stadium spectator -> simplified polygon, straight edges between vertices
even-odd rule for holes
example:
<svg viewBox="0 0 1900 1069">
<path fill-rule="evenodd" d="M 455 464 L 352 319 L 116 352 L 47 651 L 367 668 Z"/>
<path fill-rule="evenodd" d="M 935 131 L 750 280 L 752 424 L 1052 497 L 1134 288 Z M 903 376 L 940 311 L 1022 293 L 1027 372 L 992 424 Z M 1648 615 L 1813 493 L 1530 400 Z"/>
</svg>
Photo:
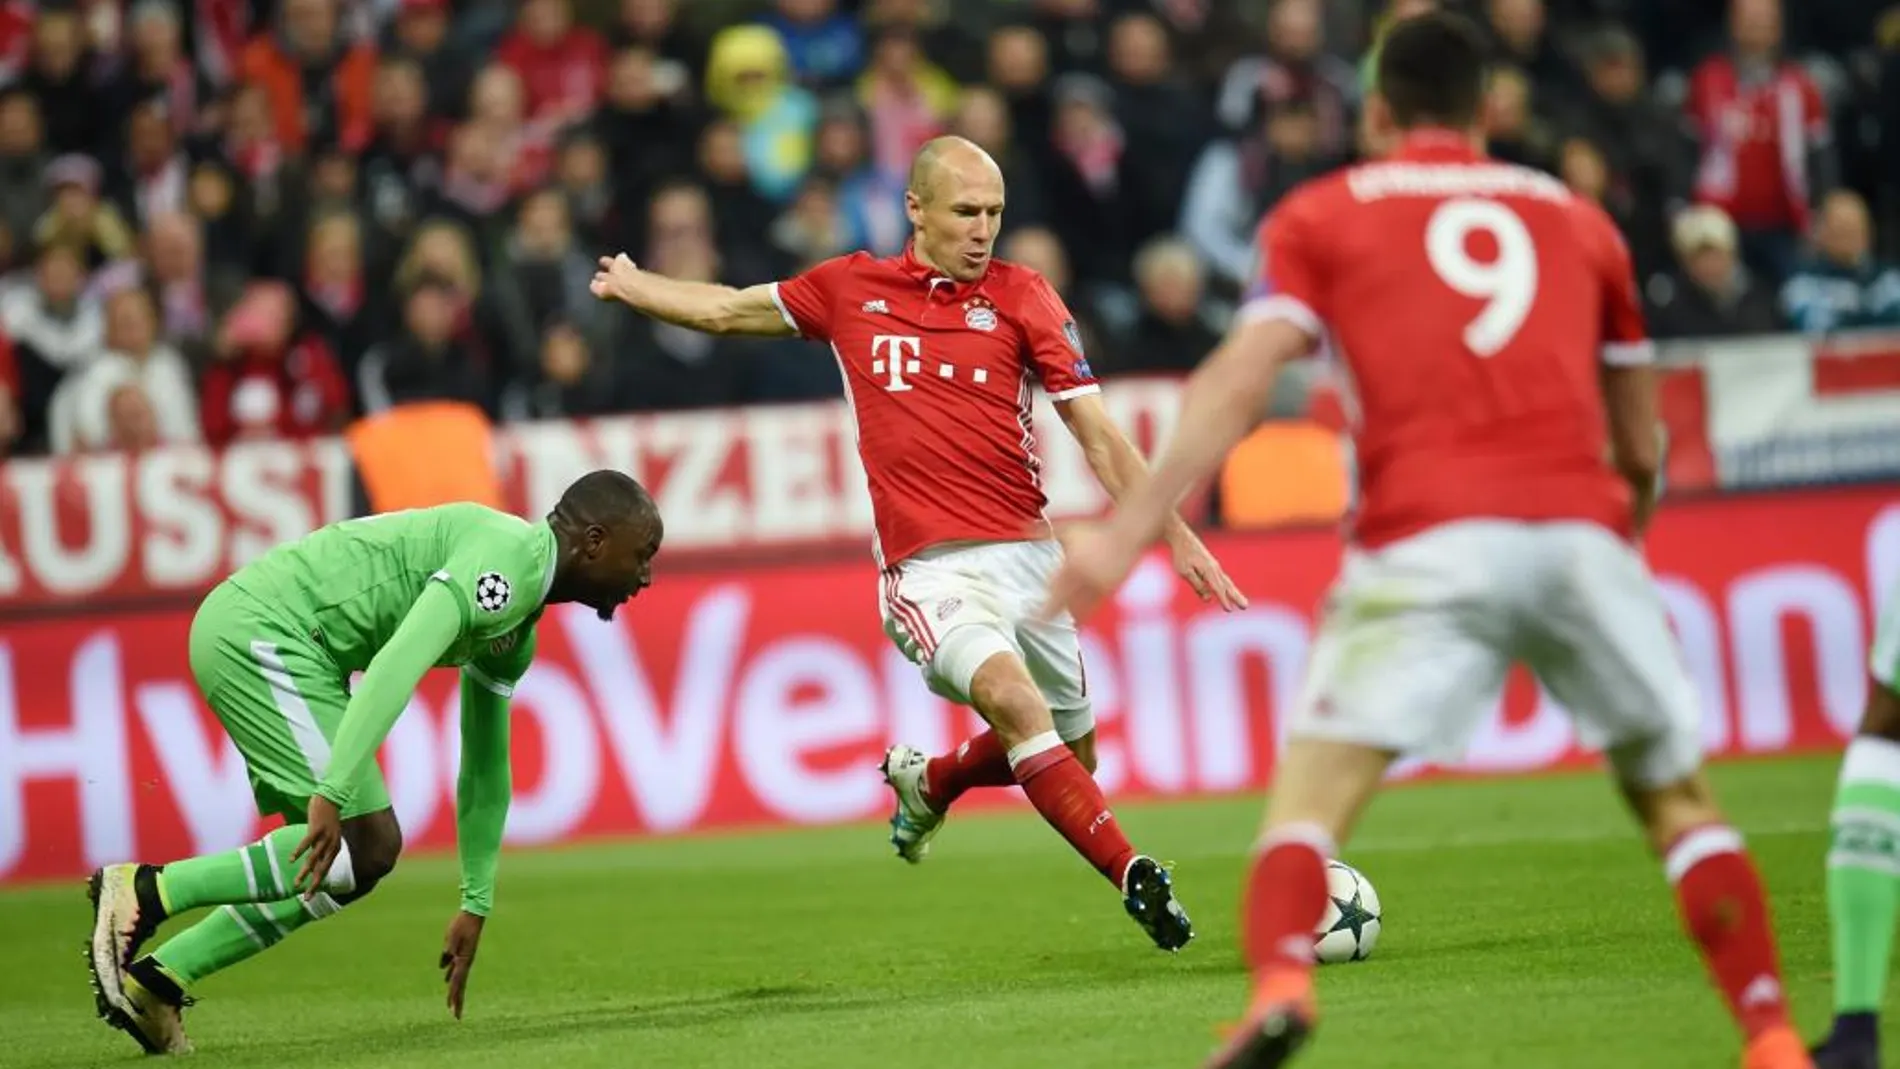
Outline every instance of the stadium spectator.
<svg viewBox="0 0 1900 1069">
<path fill-rule="evenodd" d="M 1900 269 L 1872 255 L 1872 227 L 1866 202 L 1853 191 L 1837 190 L 1824 199 L 1816 221 L 1811 251 L 1780 291 L 1784 309 L 1796 329 L 1813 334 L 1853 328 L 1900 326 Z"/>
<path fill-rule="evenodd" d="M 309 225 L 303 260 L 294 276 L 303 302 L 302 317 L 338 357 L 347 375 L 358 359 L 375 342 L 382 327 L 384 310 L 367 276 L 364 255 L 362 226 L 357 214 L 346 206 L 336 205 L 317 212 Z"/>
<path fill-rule="evenodd" d="M 52 451 L 58 454 L 106 450 L 120 446 L 127 437 L 150 444 L 185 444 L 202 440 L 194 380 L 191 369 L 179 351 L 159 338 L 157 312 L 150 293 L 135 284 L 121 287 L 105 299 L 104 353 L 64 378 L 49 404 L 49 434 Z M 136 388 L 136 400 L 122 400 L 122 392 L 128 386 Z M 148 415 L 151 434 L 148 441 L 143 433 Z"/>
<path fill-rule="evenodd" d="M 1680 269 L 1655 280 L 1650 285 L 1648 316 L 1651 334 L 1659 338 L 1711 338 L 1776 332 L 1784 327 L 1772 288 L 1755 280 L 1740 258 L 1737 227 L 1720 208 L 1704 204 L 1682 212 L 1673 225 L 1673 243 Z"/>
<path fill-rule="evenodd" d="M 466 115 L 475 66 L 467 52 L 450 38 L 450 0 L 397 0 L 397 8 L 392 21 L 391 43 L 386 55 L 389 59 L 405 60 L 415 65 L 425 84 L 428 115 L 458 120 Z"/>
<path fill-rule="evenodd" d="M 863 28 L 858 20 L 839 10 L 838 0 L 774 0 L 773 10 L 764 21 L 784 41 L 793 77 L 804 87 L 814 90 L 834 88 L 848 83 L 856 77 L 865 64 L 866 50 Z"/>
<path fill-rule="evenodd" d="M 1548 101 L 1556 108 L 1575 96 L 1581 86 L 1577 71 L 1551 34 L 1545 0 L 1486 0 L 1487 23 L 1495 43 L 1497 61 L 1524 72 L 1531 100 Z"/>
<path fill-rule="evenodd" d="M 541 334 L 551 322 L 565 322 L 595 338 L 605 317 L 598 301 L 591 300 L 586 288 L 594 269 L 593 259 L 576 243 L 565 195 L 552 185 L 533 192 L 520 202 L 514 225 L 500 245 L 490 287 L 496 314 L 504 333 L 503 362 L 512 375 L 529 374 L 539 361 Z"/>
<path fill-rule="evenodd" d="M 21 88 L 10 88 L 0 98 L 0 217 L 13 235 L 29 235 L 50 199 L 44 184 L 45 168 L 49 158 L 45 150 L 39 100 L 32 92 Z"/>
<path fill-rule="evenodd" d="M 504 38 L 494 58 L 515 71 L 524 89 L 527 119 L 552 137 L 566 124 L 582 121 L 591 113 L 603 93 L 609 52 L 605 41 L 590 28 L 575 25 L 570 0 L 522 0 L 514 29 Z"/>
<path fill-rule="evenodd" d="M 299 331 L 296 300 L 289 285 L 275 281 L 252 283 L 221 323 L 214 348 L 215 359 L 204 375 L 201 406 L 205 441 L 219 447 L 243 439 L 302 439 L 341 430 L 350 413 L 350 387 L 333 353 L 319 336 Z"/>
<path fill-rule="evenodd" d="M 364 356 L 357 374 L 358 397 L 365 413 L 377 413 L 405 403 L 432 400 L 459 400 L 490 410 L 493 405 L 487 367 L 459 358 L 458 341 L 463 332 L 458 323 L 464 305 L 458 285 L 444 276 L 424 273 L 415 277 L 401 295 L 400 327 L 394 335 Z"/>
<path fill-rule="evenodd" d="M 1318 151 L 1336 159 L 1348 152 L 1353 140 L 1358 89 L 1352 68 L 1325 50 L 1323 13 L 1318 0 L 1275 0 L 1269 13 L 1265 53 L 1236 60 L 1222 81 L 1216 106 L 1219 120 L 1230 132 L 1243 133 L 1261 116 L 1295 101 L 1309 104 L 1318 122 Z"/>
<path fill-rule="evenodd" d="M 10 288 L 0 298 L 0 329 L 11 339 L 19 384 L 19 401 L 22 418 L 21 445 L 25 451 L 42 451 L 48 444 L 48 408 L 53 394 L 63 376 L 83 368 L 103 352 L 103 317 L 96 297 L 84 291 L 86 272 L 82 253 L 70 245 L 54 244 L 42 247 L 37 256 L 31 282 Z"/>
<path fill-rule="evenodd" d="M 210 98 L 210 88 L 186 55 L 179 10 L 170 0 L 134 0 L 127 14 L 128 47 L 125 61 L 109 79 L 102 94 L 109 115 L 122 115 L 139 105 L 155 101 L 163 107 L 160 113 L 169 123 L 174 138 L 183 138 L 197 131 Z"/>
<path fill-rule="evenodd" d="M 619 388 L 607 351 L 592 345 L 581 331 L 564 322 L 551 323 L 542 335 L 536 371 L 530 378 L 514 383 L 503 393 L 502 417 L 512 421 L 570 419 L 609 414 L 618 408 L 616 392 Z"/>
<path fill-rule="evenodd" d="M 103 177 L 101 166 L 90 156 L 73 152 L 56 158 L 46 168 L 45 179 L 52 203 L 30 231 L 35 244 L 42 246 L 56 244 L 68 246 L 82 253 L 87 271 L 128 254 L 134 245 L 133 232 L 115 206 L 101 198 Z"/>
<path fill-rule="evenodd" d="M 368 139 L 376 55 L 370 44 L 350 41 L 339 22 L 336 0 L 283 0 L 279 20 L 252 37 L 241 54 L 241 78 L 263 90 L 277 142 L 288 152 L 299 153 L 311 144 L 328 138 L 357 149 Z"/>
<path fill-rule="evenodd" d="M 1643 49 L 1632 34 L 1618 26 L 1594 33 L 1585 46 L 1584 74 L 1587 85 L 1560 120 L 1560 128 L 1587 139 L 1602 152 L 1609 170 L 1610 200 L 1629 204 L 1629 223 L 1625 230 L 1639 277 L 1646 279 L 1669 269 L 1668 220 L 1688 202 L 1693 167 L 1692 148 L 1683 131 L 1681 119 L 1648 91 Z"/>
<path fill-rule="evenodd" d="M 959 88 L 946 72 L 923 56 L 915 31 L 900 25 L 882 29 L 871 44 L 869 68 L 856 81 L 854 94 L 866 113 L 870 135 L 870 155 L 874 167 L 893 179 L 906 176 L 911 157 L 922 144 L 941 133 L 957 107 Z"/>
<path fill-rule="evenodd" d="M 1119 331 L 1111 334 L 1096 307 L 1078 293 L 1066 251 L 1057 236 L 1047 228 L 1018 226 L 1006 230 L 997 250 L 1004 259 L 1021 264 L 1041 274 L 1073 314 L 1084 353 L 1096 354 L 1095 360 L 1108 366 L 1117 365 L 1116 347 L 1107 343 L 1112 336 L 1119 336 Z"/>
<path fill-rule="evenodd" d="M 1262 111 L 1242 134 L 1214 141 L 1202 153 L 1191 174 L 1178 227 L 1208 264 L 1218 289 L 1230 296 L 1237 295 L 1254 269 L 1254 233 L 1263 214 L 1296 184 L 1334 168 L 1341 160 L 1322 151 L 1318 117 L 1311 106 L 1293 104 L 1268 112 Z"/>
<path fill-rule="evenodd" d="M 187 154 L 182 150 L 167 101 L 154 97 L 137 104 L 128 114 L 125 141 L 124 168 L 117 174 L 109 191 L 122 218 L 137 227 L 144 227 L 154 215 L 188 210 L 187 189 L 190 164 Z"/>
<path fill-rule="evenodd" d="M 607 154 L 612 194 L 622 220 L 620 240 L 636 248 L 640 243 L 638 226 L 645 200 L 661 182 L 688 174 L 694 169 L 699 131 L 698 118 L 687 102 L 683 87 L 667 88 L 660 72 L 662 62 L 648 48 L 636 46 L 617 51 L 611 63 L 606 97 L 591 124 Z M 733 181 L 742 186 L 746 184 L 742 154 Z"/>
<path fill-rule="evenodd" d="M 1137 213 L 1150 223 L 1143 229 L 1162 230 L 1176 217 L 1194 161 L 1214 132 L 1194 86 L 1179 75 L 1162 20 L 1146 12 L 1122 16 L 1112 24 L 1109 36 L 1108 68 L 1114 87 L 1114 115 L 1135 148 L 1132 164 L 1141 201 Z M 1015 185 L 1011 186 L 1013 215 Z"/>
<path fill-rule="evenodd" d="M 53 153 L 87 153 L 99 151 L 108 135 L 107 99 L 89 76 L 86 32 L 77 8 L 42 4 L 33 18 L 31 52 L 27 70 L 17 83 L 39 101 L 46 145 Z"/>
<path fill-rule="evenodd" d="M 1137 244 L 1167 222 L 1142 218 L 1140 211 L 1145 202 L 1139 172 L 1125 133 L 1113 114 L 1113 93 L 1106 83 L 1089 74 L 1066 74 L 1055 84 L 1054 152 L 1046 175 L 1050 204 L 1050 224 L 1067 248 L 1076 277 L 1085 289 L 1117 288 L 1131 283 L 1130 262 Z"/>
<path fill-rule="evenodd" d="M 789 81 L 788 58 L 776 33 L 761 25 L 743 25 L 722 30 L 714 40 L 708 62 L 705 91 L 708 102 L 736 124 L 740 134 L 746 173 L 754 190 L 771 202 L 780 203 L 789 198 L 810 166 L 812 137 L 818 117 L 818 106 L 812 94 Z"/>
<path fill-rule="evenodd" d="M 837 208 L 843 213 L 849 247 L 867 249 L 887 256 L 900 248 L 909 225 L 904 213 L 903 176 L 894 176 L 875 166 L 868 154 L 869 137 L 865 113 L 849 98 L 837 98 L 825 106 L 816 137 L 814 174 L 834 183 Z"/>
<path fill-rule="evenodd" d="M 707 43 L 700 41 L 679 18 L 679 0 L 620 0 L 616 19 L 609 33 L 609 42 L 616 48 L 638 47 L 655 55 L 659 61 L 657 72 L 663 93 L 670 94 L 681 88 L 700 82 L 704 75 L 709 57 Z"/>
<path fill-rule="evenodd" d="M 202 365 L 203 347 L 208 346 L 217 294 L 236 291 L 242 284 L 230 267 L 215 268 L 205 264 L 203 224 L 194 216 L 181 212 L 159 214 L 150 220 L 142 237 L 145 282 L 155 295 L 159 311 L 159 336 L 191 356 L 193 365 Z"/>
<path fill-rule="evenodd" d="M 1532 96 L 1537 90 L 1523 69 L 1513 66 L 1501 66 L 1493 72 L 1488 83 L 1482 120 L 1491 154 L 1502 160 L 1549 172 L 1557 171 L 1559 146 L 1548 124 L 1532 110 Z"/>
<path fill-rule="evenodd" d="M 1109 357 L 1097 362 L 1103 371 L 1174 373 L 1191 371 L 1220 341 L 1222 334 L 1218 310 L 1206 300 L 1204 269 L 1192 246 L 1176 238 L 1159 238 L 1145 245 L 1136 257 L 1134 271 L 1141 302 L 1140 315 L 1125 342 Z"/>
<path fill-rule="evenodd" d="M 989 36 L 987 47 L 986 80 L 1007 102 L 1016 144 L 1025 148 L 1037 164 L 1045 168 L 1052 154 L 1053 105 L 1049 92 L 1051 73 L 1048 41 L 1033 28 L 1022 24 L 1000 27 Z"/>
<path fill-rule="evenodd" d="M 1830 121 L 1819 90 L 1809 74 L 1784 54 L 1780 0 L 1729 0 L 1730 48 L 1703 61 L 1695 70 L 1686 106 L 1689 120 L 1700 141 L 1700 158 L 1694 188 L 1695 200 L 1721 207 L 1739 229 L 1743 258 L 1762 277 L 1778 281 L 1791 271 L 1800 238 L 1809 229 L 1812 200 L 1833 185 Z"/>
</svg>

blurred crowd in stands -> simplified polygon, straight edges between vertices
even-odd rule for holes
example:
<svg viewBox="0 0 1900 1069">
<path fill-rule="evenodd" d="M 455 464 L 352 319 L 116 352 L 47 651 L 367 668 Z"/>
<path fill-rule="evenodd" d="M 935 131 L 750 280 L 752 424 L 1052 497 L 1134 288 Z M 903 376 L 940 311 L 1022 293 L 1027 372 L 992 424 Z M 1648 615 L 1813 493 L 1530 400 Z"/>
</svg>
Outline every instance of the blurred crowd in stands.
<svg viewBox="0 0 1900 1069">
<path fill-rule="evenodd" d="M 1359 118 L 1382 25 L 1435 0 L 11 0 L 0 12 L 0 456 L 144 448 L 164 443 L 332 433 L 359 416 L 420 399 L 463 399 L 506 421 L 828 398 L 841 392 L 832 353 L 814 343 L 717 339 L 654 323 L 595 301 L 586 290 L 597 256 L 621 251 L 670 276 L 748 286 L 858 248 L 894 254 L 908 237 L 902 192 L 910 153 L 929 137 L 953 131 L 989 149 L 1009 183 L 1002 254 L 1042 270 L 1071 304 L 1098 374 L 1188 370 L 1215 342 L 1249 273 L 1256 221 L 1291 186 L 1368 152 Z M 1659 338 L 1900 326 L 1900 5 L 1864 0 L 1477 0 L 1462 5 L 1496 37 L 1498 63 L 1483 118 L 1495 155 L 1551 172 L 1610 211 L 1626 230 Z"/>
</svg>

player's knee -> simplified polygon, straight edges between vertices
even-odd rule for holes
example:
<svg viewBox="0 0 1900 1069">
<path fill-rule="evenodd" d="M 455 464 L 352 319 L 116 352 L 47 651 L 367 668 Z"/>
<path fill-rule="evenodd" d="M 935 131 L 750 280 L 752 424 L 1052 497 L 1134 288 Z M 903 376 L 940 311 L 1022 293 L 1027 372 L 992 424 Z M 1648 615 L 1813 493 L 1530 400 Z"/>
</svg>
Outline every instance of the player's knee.
<svg viewBox="0 0 1900 1069">
<path fill-rule="evenodd" d="M 1019 659 L 1010 654 L 999 653 L 989 658 L 975 674 L 970 687 L 971 702 L 1007 746 L 1013 746 L 1036 736 L 1055 731 L 1052 716 L 1045 700 Z"/>
<path fill-rule="evenodd" d="M 344 836 L 349 848 L 354 876 L 354 887 L 343 900 L 352 901 L 370 893 L 380 881 L 394 871 L 403 846 L 401 828 L 392 810 L 385 810 L 353 819 L 345 823 Z"/>
<path fill-rule="evenodd" d="M 1098 766 L 1094 733 L 1091 729 L 1086 735 L 1067 740 L 1066 744 L 1078 762 L 1093 776 Z"/>
<path fill-rule="evenodd" d="M 1869 680 L 1869 696 L 1860 727 L 1860 735 L 1900 742 L 1900 696 L 1877 680 Z"/>
</svg>

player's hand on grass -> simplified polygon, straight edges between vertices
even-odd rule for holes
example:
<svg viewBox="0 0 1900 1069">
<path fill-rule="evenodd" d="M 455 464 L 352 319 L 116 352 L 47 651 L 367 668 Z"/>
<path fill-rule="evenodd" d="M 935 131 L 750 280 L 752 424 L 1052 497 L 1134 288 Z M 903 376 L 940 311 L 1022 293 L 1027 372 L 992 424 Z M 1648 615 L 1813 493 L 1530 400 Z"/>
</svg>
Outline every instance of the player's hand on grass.
<svg viewBox="0 0 1900 1069">
<path fill-rule="evenodd" d="M 590 292 L 599 299 L 618 300 L 631 303 L 640 272 L 634 262 L 625 253 L 612 257 L 601 256 L 598 260 L 598 269 L 590 284 Z"/>
<path fill-rule="evenodd" d="M 290 855 L 292 863 L 302 859 L 293 887 L 307 898 L 316 895 L 341 849 L 342 831 L 340 812 L 334 801 L 314 793 L 307 804 L 307 833 Z"/>
<path fill-rule="evenodd" d="M 483 917 L 465 912 L 459 912 L 449 925 L 439 962 L 447 987 L 447 1005 L 458 1020 L 462 1018 L 467 979 L 475 958 L 484 922 Z"/>
<path fill-rule="evenodd" d="M 1223 610 L 1231 612 L 1246 608 L 1249 602 L 1204 544 L 1189 528 L 1182 524 L 1169 538 L 1175 570 L 1190 586 L 1203 602 L 1216 601 Z"/>
</svg>

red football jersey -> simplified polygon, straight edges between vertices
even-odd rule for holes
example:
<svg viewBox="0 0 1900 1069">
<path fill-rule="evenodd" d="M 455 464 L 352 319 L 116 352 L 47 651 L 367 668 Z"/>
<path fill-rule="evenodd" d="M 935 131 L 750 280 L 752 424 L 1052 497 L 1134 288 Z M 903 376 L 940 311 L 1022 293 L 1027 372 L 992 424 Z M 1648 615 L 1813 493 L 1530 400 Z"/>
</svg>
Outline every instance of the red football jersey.
<svg viewBox="0 0 1900 1069">
<path fill-rule="evenodd" d="M 1030 268 L 994 259 L 981 280 L 959 284 L 919 261 L 908 248 L 899 256 L 879 259 L 863 251 L 831 259 L 773 287 L 780 312 L 802 337 L 829 342 L 840 366 L 875 515 L 874 552 L 881 568 L 896 564 L 928 545 L 963 540 L 1018 540 L 1042 518 L 1045 505 L 1031 420 L 1032 384 L 1039 384 L 1053 401 L 1099 391 L 1067 307 L 1046 280 Z"/>
<path fill-rule="evenodd" d="M 1415 133 L 1389 159 L 1336 172 L 1297 189 L 1269 214 L 1260 230 L 1261 269 L 1241 315 L 1287 319 L 1316 336 L 1336 363 L 1353 428 L 1359 494 L 1351 524 L 1353 541 L 1370 548 L 1445 522 L 1476 518 L 1591 521 L 1628 535 L 1632 504 L 1627 486 L 1611 467 L 1598 363 L 1631 364 L 1653 360 L 1626 245 L 1607 215 L 1546 174 L 1489 160 L 1463 137 L 1436 131 Z"/>
</svg>

